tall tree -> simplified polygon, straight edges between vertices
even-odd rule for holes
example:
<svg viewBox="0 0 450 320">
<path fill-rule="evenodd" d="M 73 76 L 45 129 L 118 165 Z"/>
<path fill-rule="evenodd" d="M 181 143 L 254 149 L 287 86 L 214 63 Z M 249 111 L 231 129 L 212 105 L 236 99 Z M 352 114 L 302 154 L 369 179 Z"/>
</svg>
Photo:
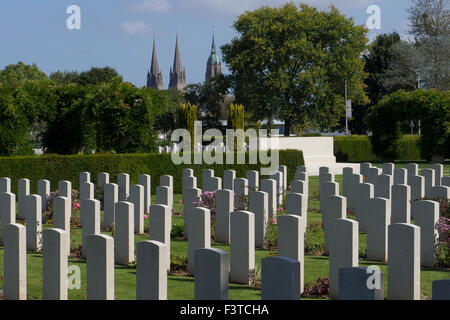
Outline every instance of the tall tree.
<svg viewBox="0 0 450 320">
<path fill-rule="evenodd" d="M 366 30 L 363 26 L 356 26 L 352 18 L 347 18 L 332 6 L 329 11 L 322 11 L 304 4 L 297 6 L 291 2 L 279 8 L 263 7 L 254 11 L 248 11 L 241 15 L 233 25 L 239 36 L 232 39 L 231 43 L 222 46 L 223 56 L 231 71 L 234 94 L 238 103 L 243 103 L 257 120 L 268 119 L 269 125 L 274 117 L 285 121 L 285 135 L 289 135 L 291 126 L 297 124 L 319 128 L 327 128 L 335 126 L 344 113 L 344 83 L 346 78 L 350 97 L 357 101 L 367 100 L 364 91 L 364 81 L 363 63 L 360 57 L 367 41 Z"/>
<path fill-rule="evenodd" d="M 27 80 L 42 80 L 47 79 L 47 75 L 38 68 L 36 64 L 27 65 L 22 62 L 18 62 L 17 64 L 11 64 L 7 66 L 2 70 L 0 72 L 0 82 L 5 84 L 9 84 L 8 83 L 13 85 L 21 82 Z"/>
<path fill-rule="evenodd" d="M 409 9 L 409 33 L 414 36 L 416 45 L 422 49 L 425 57 L 425 67 L 422 75 L 424 87 L 429 88 L 434 88 L 440 90 L 448 90 L 450 86 L 450 79 L 449 75 L 450 67 L 450 59 L 449 55 L 450 49 L 450 0 L 412 0 L 413 4 Z"/>
</svg>

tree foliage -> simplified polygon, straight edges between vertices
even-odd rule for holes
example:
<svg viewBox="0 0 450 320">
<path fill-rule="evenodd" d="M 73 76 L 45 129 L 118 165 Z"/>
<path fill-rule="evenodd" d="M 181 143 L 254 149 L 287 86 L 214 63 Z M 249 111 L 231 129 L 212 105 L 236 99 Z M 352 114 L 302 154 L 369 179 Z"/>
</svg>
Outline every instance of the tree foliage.
<svg viewBox="0 0 450 320">
<path fill-rule="evenodd" d="M 447 91 L 439 91 L 434 90 L 419 90 L 408 92 L 402 90 L 388 95 L 375 106 L 371 110 L 369 117 L 369 126 L 373 133 L 371 137 L 372 146 L 375 153 L 385 160 L 394 160 L 399 158 L 399 145 L 402 134 L 400 127 L 402 122 L 412 120 L 421 120 L 422 133 L 420 140 L 421 155 L 424 159 L 431 160 L 442 159 L 450 156 L 450 93 Z"/>
<path fill-rule="evenodd" d="M 17 64 L 11 64 L 7 66 L 2 70 L 0 72 L 0 82 L 12 85 L 20 83 L 26 80 L 42 80 L 47 79 L 47 75 L 38 68 L 36 64 L 27 65 L 22 62 L 18 62 Z"/>
<path fill-rule="evenodd" d="M 296 124 L 321 128 L 328 128 L 336 125 L 344 113 L 344 81 L 346 77 L 349 90 L 349 98 L 358 101 L 365 101 L 363 63 L 360 57 L 367 41 L 364 27 L 355 25 L 353 20 L 342 15 L 334 6 L 327 12 L 302 4 L 298 7 L 291 2 L 279 8 L 263 7 L 254 11 L 247 11 L 239 17 L 233 25 L 238 34 L 230 43 L 222 46 L 223 56 L 231 71 L 232 86 L 237 102 L 244 103 L 256 120 L 268 119 L 269 125 L 274 117 L 285 121 L 285 134 L 289 134 L 290 126 Z"/>
</svg>

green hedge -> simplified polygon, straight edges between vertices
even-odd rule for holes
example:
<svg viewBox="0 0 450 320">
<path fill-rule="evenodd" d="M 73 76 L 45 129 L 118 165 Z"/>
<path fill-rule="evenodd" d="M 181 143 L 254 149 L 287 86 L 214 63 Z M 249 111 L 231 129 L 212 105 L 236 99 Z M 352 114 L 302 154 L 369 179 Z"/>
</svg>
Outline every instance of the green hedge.
<svg viewBox="0 0 450 320">
<path fill-rule="evenodd" d="M 340 136 L 338 137 L 334 137 L 334 154 L 338 162 L 374 162 L 379 161 L 372 148 L 371 142 L 368 136 Z M 421 160 L 419 142 L 419 136 L 410 136 L 406 135 L 402 139 L 399 146 L 401 158 L 395 160 L 410 160 L 412 161 Z"/>
<path fill-rule="evenodd" d="M 192 168 L 197 179 L 198 185 L 202 186 L 202 169 L 214 169 L 216 177 L 223 177 L 223 171 L 229 169 L 236 170 L 237 177 L 244 177 L 247 170 L 258 170 L 262 167 L 268 167 L 258 164 L 254 165 L 248 164 L 249 153 L 246 153 L 246 164 L 222 165 L 193 164 L 189 165 L 176 165 L 172 162 L 170 154 L 122 154 L 118 155 L 106 154 L 63 156 L 59 155 L 0 157 L 0 177 L 11 177 L 11 186 L 12 192 L 17 193 L 17 180 L 23 178 L 30 178 L 30 193 L 37 193 L 37 180 L 46 179 L 50 181 L 52 191 L 56 190 L 58 181 L 65 180 L 71 181 L 73 189 L 79 189 L 79 173 L 86 171 L 91 173 L 91 182 L 96 183 L 98 173 L 107 171 L 110 175 L 110 181 L 116 183 L 118 174 L 124 172 L 130 174 L 130 184 L 137 184 L 139 175 L 144 173 L 152 176 L 152 193 L 154 194 L 156 186 L 159 186 L 159 179 L 161 175 L 172 175 L 174 179 L 174 193 L 181 193 L 182 181 L 182 169 L 187 168 Z M 281 150 L 279 154 L 280 164 L 288 166 L 288 182 L 293 179 L 297 166 L 304 165 L 303 155 L 301 151 L 291 150 Z"/>
</svg>

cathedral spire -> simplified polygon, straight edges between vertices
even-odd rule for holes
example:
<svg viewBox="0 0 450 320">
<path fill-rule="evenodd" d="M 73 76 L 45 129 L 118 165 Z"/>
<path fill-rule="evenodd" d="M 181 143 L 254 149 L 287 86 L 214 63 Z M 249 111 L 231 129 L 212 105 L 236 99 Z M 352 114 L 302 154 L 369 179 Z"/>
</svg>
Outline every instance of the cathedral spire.
<svg viewBox="0 0 450 320">
<path fill-rule="evenodd" d="M 153 88 L 159 91 L 159 90 L 163 90 L 163 85 L 162 74 L 159 69 L 159 66 L 156 51 L 156 42 L 154 38 L 153 43 L 153 51 L 152 56 L 151 67 L 150 71 L 147 75 L 147 87 L 149 88 Z"/>
<path fill-rule="evenodd" d="M 178 34 L 176 37 L 176 43 L 174 59 L 173 68 L 171 68 L 170 77 L 170 81 L 169 88 L 172 88 L 181 91 L 185 89 L 186 85 L 185 70 L 183 70 L 181 60 L 181 56 L 179 47 Z"/>
<path fill-rule="evenodd" d="M 209 81 L 216 76 L 222 73 L 221 68 L 221 63 L 216 51 L 215 38 L 214 34 L 213 33 L 211 48 L 211 53 L 208 59 L 205 77 L 205 81 L 207 82 Z"/>
</svg>

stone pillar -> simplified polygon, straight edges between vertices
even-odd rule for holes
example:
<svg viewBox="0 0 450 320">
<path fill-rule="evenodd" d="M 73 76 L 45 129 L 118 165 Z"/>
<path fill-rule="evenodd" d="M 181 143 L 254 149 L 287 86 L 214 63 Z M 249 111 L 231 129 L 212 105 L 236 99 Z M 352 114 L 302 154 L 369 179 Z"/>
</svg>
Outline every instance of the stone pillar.
<svg viewBox="0 0 450 320">
<path fill-rule="evenodd" d="M 226 189 L 235 191 L 234 190 L 234 181 L 236 178 L 236 171 L 234 170 L 225 170 L 224 173 L 224 179 L 223 188 Z"/>
<path fill-rule="evenodd" d="M 300 276 L 300 292 L 303 293 L 304 287 L 304 243 L 305 239 L 304 236 L 306 228 L 306 218 L 298 216 L 286 214 L 279 217 L 277 221 L 277 225 L 278 231 L 277 235 L 278 251 L 278 256 L 287 257 L 298 261 L 300 270 L 299 274 Z"/>
<path fill-rule="evenodd" d="M 66 241 L 67 241 L 66 231 L 57 228 L 53 229 L 48 229 L 44 230 L 43 235 L 43 300 L 68 300 L 67 274 L 68 270 L 67 249 Z"/>
<path fill-rule="evenodd" d="M 172 211 L 173 204 L 172 191 L 173 189 L 169 187 L 165 186 L 158 186 L 160 187 L 156 187 L 156 204 L 160 204 L 167 205 Z"/>
<path fill-rule="evenodd" d="M 149 239 L 163 243 L 167 252 L 165 256 L 166 256 L 166 260 L 164 263 L 166 270 L 170 269 L 170 228 L 171 230 L 170 221 L 170 208 L 166 205 L 155 204 L 151 206 L 150 213 L 150 220 Z"/>
<path fill-rule="evenodd" d="M 197 186 L 197 178 L 194 176 L 185 176 L 184 178 L 183 176 L 182 187 L 182 188 L 183 193 L 185 189 L 192 188 L 196 188 Z"/>
<path fill-rule="evenodd" d="M 301 295 L 300 292 L 300 270 L 299 261 L 286 257 L 277 257 L 262 258 L 261 262 L 261 300 L 299 300 Z"/>
<path fill-rule="evenodd" d="M 407 184 L 407 170 L 403 168 L 396 168 L 394 171 L 394 177 L 393 184 Z"/>
<path fill-rule="evenodd" d="M 211 178 L 214 177 L 214 170 L 210 169 L 206 169 L 202 170 L 202 187 L 204 190 L 207 184 L 206 183 L 210 177 Z"/>
<path fill-rule="evenodd" d="M 0 228 L 1 228 L 0 233 L 0 244 L 3 244 L 3 237 L 4 227 L 9 224 L 13 224 L 16 223 L 16 198 L 15 194 L 7 192 L 3 193 L 0 193 L 0 221 L 1 219 Z"/>
<path fill-rule="evenodd" d="M 346 219 L 346 198 L 338 195 L 334 195 L 324 199 L 322 217 L 322 221 L 324 228 L 324 250 L 325 254 L 329 254 L 329 247 L 330 237 L 331 231 L 329 230 L 330 226 L 330 221 L 337 219 Z"/>
<path fill-rule="evenodd" d="M 368 173 L 371 166 L 371 164 L 367 162 L 363 162 L 365 163 L 360 163 L 360 174 L 366 177 L 368 176 Z"/>
<path fill-rule="evenodd" d="M 391 205 L 390 200 L 383 198 L 374 198 L 369 200 L 367 204 L 369 209 L 367 233 L 367 259 L 372 260 L 385 262 L 388 257 L 388 229 L 391 219 Z"/>
<path fill-rule="evenodd" d="M 442 177 L 442 186 L 445 186 L 450 187 L 450 177 Z"/>
<path fill-rule="evenodd" d="M 71 199 L 70 200 L 72 203 L 72 183 L 69 181 L 59 181 L 58 184 L 58 195 L 61 196 Z"/>
<path fill-rule="evenodd" d="M 415 200 L 424 198 L 425 194 L 425 178 L 421 176 L 409 176 L 408 179 L 408 185 L 410 186 L 411 190 L 411 200 L 413 201 Z"/>
<path fill-rule="evenodd" d="M 434 188 L 435 178 L 435 173 L 433 169 L 422 169 L 421 171 L 421 175 L 424 177 L 425 181 L 425 191 L 424 193 L 425 197 L 431 197 L 431 191 L 433 186 Z"/>
<path fill-rule="evenodd" d="M 377 175 L 376 183 L 374 187 L 374 197 L 384 198 L 387 199 L 391 199 L 391 188 L 393 184 L 392 183 L 392 176 L 386 175 L 379 175 L 378 177 Z"/>
<path fill-rule="evenodd" d="M 152 241 L 149 240 L 145 241 L 137 242 L 136 269 L 136 300 L 167 300 L 167 270 L 166 265 L 168 249 L 164 243 L 157 241 Z"/>
<path fill-rule="evenodd" d="M 189 228 L 188 224 L 190 219 L 189 220 L 189 215 L 191 211 L 190 209 L 195 207 L 194 202 L 197 202 L 201 195 L 201 190 L 197 188 L 190 188 L 183 190 L 183 192 L 182 198 L 183 206 L 184 224 L 185 238 L 188 238 Z"/>
<path fill-rule="evenodd" d="M 173 176 L 167 175 L 162 175 L 164 176 L 160 176 L 160 186 L 163 186 L 168 187 L 173 189 L 174 185 L 173 180 Z"/>
<path fill-rule="evenodd" d="M 248 285 L 253 277 L 255 276 L 254 272 L 255 266 L 255 219 L 254 214 L 248 211 L 236 211 L 231 213 L 230 222 L 230 282 Z"/>
<path fill-rule="evenodd" d="M 442 164 L 438 164 L 436 163 L 430 165 L 430 169 L 433 169 L 435 173 L 435 177 L 434 184 L 436 186 L 440 186 L 442 181 L 443 173 L 444 168 Z"/>
<path fill-rule="evenodd" d="M 339 185 L 338 183 L 329 181 L 330 182 L 323 182 L 320 186 L 319 198 L 320 204 L 319 202 L 320 208 L 321 213 L 322 211 L 322 206 L 324 202 L 324 201 L 327 197 L 335 195 L 339 195 Z M 322 220 L 322 224 L 323 226 L 323 222 Z"/>
<path fill-rule="evenodd" d="M 205 191 L 209 191 L 211 192 L 216 191 L 221 189 L 222 181 L 220 177 L 211 177 L 207 179 L 204 184 L 205 185 L 204 190 Z"/>
<path fill-rule="evenodd" d="M 129 202 L 117 202 L 115 211 L 116 213 L 115 233 L 114 237 L 115 259 L 115 263 L 121 265 L 127 265 L 134 261 L 134 205 Z"/>
<path fill-rule="evenodd" d="M 268 195 L 268 211 L 269 219 L 275 219 L 277 214 L 276 192 L 276 181 L 272 179 L 265 179 L 261 181 L 261 191 L 266 192 Z"/>
<path fill-rule="evenodd" d="M 90 182 L 90 173 L 88 172 L 81 172 L 79 175 L 79 182 L 80 186 L 81 184 L 86 182 Z"/>
<path fill-rule="evenodd" d="M 450 199 L 450 187 L 442 186 L 435 186 L 431 188 L 430 195 L 431 198 L 437 198 Z"/>
<path fill-rule="evenodd" d="M 5 300 L 27 300 L 27 260 L 26 251 L 26 229 L 24 225 L 12 223 L 4 226 L 3 231 L 4 244 L 3 263 L 4 276 L 3 283 L 4 296 Z"/>
<path fill-rule="evenodd" d="M 307 197 L 303 194 L 295 193 L 291 193 L 286 196 L 286 205 L 285 212 L 286 214 L 290 214 L 297 215 L 302 217 L 307 218 Z"/>
<path fill-rule="evenodd" d="M 287 171 L 288 170 L 287 166 L 283 165 L 281 165 L 278 167 L 278 171 L 282 172 L 283 176 L 283 188 L 285 192 L 287 189 L 287 180 L 288 182 Z"/>
<path fill-rule="evenodd" d="M 257 191 L 259 188 L 259 172 L 254 170 L 251 170 L 246 172 L 246 178 L 248 182 L 249 191 Z"/>
<path fill-rule="evenodd" d="M 101 172 L 103 173 L 99 173 L 97 177 L 97 185 L 100 187 L 104 188 L 104 185 L 110 183 L 110 178 L 109 173 Z"/>
<path fill-rule="evenodd" d="M 113 183 L 107 183 L 104 187 L 104 228 L 111 228 L 115 221 L 115 204 L 119 201 L 118 196 L 118 185 Z"/>
<path fill-rule="evenodd" d="M 353 168 L 349 167 L 345 167 L 347 168 L 343 168 L 342 188 L 342 195 L 348 199 L 351 187 L 352 180 L 351 182 L 351 177 L 353 174 Z"/>
<path fill-rule="evenodd" d="M 30 195 L 30 180 L 23 178 L 18 181 L 18 195 L 17 218 L 21 220 L 22 220 L 26 219 L 26 215 L 25 200 L 28 195 Z"/>
<path fill-rule="evenodd" d="M 339 269 L 339 300 L 384 300 L 384 274 L 378 270 L 365 267 L 352 267 L 348 268 L 343 268 Z"/>
<path fill-rule="evenodd" d="M 87 257 L 87 300 L 114 300 L 114 240 L 111 236 L 96 234 L 92 234 L 87 237 L 88 252 Z"/>
<path fill-rule="evenodd" d="M 186 168 L 182 170 L 182 175 L 183 179 L 185 177 L 194 176 L 194 170 L 189 168 Z"/>
<path fill-rule="evenodd" d="M 357 210 L 358 201 L 359 189 L 359 184 L 363 183 L 363 176 L 359 174 L 352 174 L 350 177 L 350 183 L 348 191 L 347 204 L 348 209 L 352 211 L 352 212 L 356 212 Z"/>
<path fill-rule="evenodd" d="M 134 231 L 136 234 L 140 234 L 144 233 L 144 199 L 145 201 L 144 190 L 145 188 L 141 185 L 132 185 L 130 188 L 129 202 L 133 204 L 134 210 L 133 217 L 134 215 Z"/>
<path fill-rule="evenodd" d="M 436 228 L 436 224 L 439 220 L 439 203 L 435 201 L 424 200 L 422 201 L 416 201 L 411 204 L 414 212 L 415 217 L 414 224 L 420 227 L 420 261 L 422 266 L 431 267 L 435 267 L 434 258 L 434 249 L 435 243 L 439 238 L 438 231 Z"/>
<path fill-rule="evenodd" d="M 138 177 L 138 184 L 144 187 L 144 192 L 143 190 L 144 196 L 144 213 L 149 213 L 149 211 L 151 204 L 151 176 L 147 174 L 140 174 Z"/>
<path fill-rule="evenodd" d="M 42 214 L 41 197 L 37 195 L 28 195 L 25 199 L 26 226 L 26 235 L 27 251 L 41 251 L 42 247 Z"/>
<path fill-rule="evenodd" d="M 379 168 L 375 167 L 370 167 L 368 170 L 368 175 L 366 181 L 368 183 L 370 183 L 374 185 L 376 184 L 377 176 L 381 174 L 381 170 Z"/>
<path fill-rule="evenodd" d="M 420 300 L 420 227 L 408 224 L 399 223 L 401 224 L 392 224 L 389 226 L 388 273 L 388 299 L 393 300 Z"/>
<path fill-rule="evenodd" d="M 119 175 L 118 173 L 118 200 L 121 201 L 127 201 L 129 194 L 129 174 L 124 173 L 120 173 Z"/>
<path fill-rule="evenodd" d="M 395 166 L 394 163 L 385 163 L 383 164 L 382 165 L 382 174 L 389 175 L 391 175 L 392 177 L 394 170 Z"/>
<path fill-rule="evenodd" d="M 11 191 L 11 179 L 7 177 L 4 177 L 0 178 L 0 194 L 3 193 L 10 193 Z"/>
<path fill-rule="evenodd" d="M 93 199 L 95 199 L 94 194 L 94 184 L 89 182 L 83 182 L 81 183 L 80 184 L 80 202 L 84 200 Z"/>
<path fill-rule="evenodd" d="M 192 208 L 189 217 L 190 217 L 190 221 L 189 225 L 190 231 L 188 242 L 188 273 L 193 275 L 195 270 L 195 250 L 203 248 L 211 248 L 210 219 L 210 211 L 209 209 L 197 207 L 198 208 Z"/>
<path fill-rule="evenodd" d="M 374 198 L 374 189 L 372 184 L 368 183 L 362 183 L 358 185 L 359 191 L 357 195 L 356 219 L 359 223 L 359 230 L 365 232 L 367 231 L 368 217 L 369 214 L 367 204 L 370 198 Z"/>
<path fill-rule="evenodd" d="M 228 253 L 220 249 L 200 248 L 201 249 L 196 249 L 194 254 L 195 258 L 194 285 L 194 296 L 196 300 L 228 300 L 229 275 L 228 268 Z"/>
<path fill-rule="evenodd" d="M 283 201 L 283 180 L 284 182 L 283 173 L 281 172 L 276 172 L 271 175 L 270 174 L 270 178 L 276 181 L 277 199 L 277 205 L 281 205 Z"/>
<path fill-rule="evenodd" d="M 70 229 L 71 209 L 71 204 L 69 199 L 65 197 L 57 197 L 53 199 L 53 227 L 65 231 L 64 235 L 65 239 L 66 251 L 66 255 L 70 255 L 71 242 L 70 237 Z"/>
<path fill-rule="evenodd" d="M 218 190 L 216 194 L 216 232 L 215 234 L 216 238 L 216 242 L 223 243 L 229 243 L 230 239 L 230 213 L 234 211 L 234 193 L 232 190 L 224 189 L 222 190 Z"/>
<path fill-rule="evenodd" d="M 440 280 L 434 280 L 432 283 L 432 300 L 450 300 L 450 279 L 444 279 Z"/>
<path fill-rule="evenodd" d="M 358 266 L 358 251 L 359 246 L 358 231 L 358 222 L 353 220 L 345 219 L 336 219 L 329 222 L 330 240 L 329 256 L 330 260 L 329 267 L 329 295 L 331 299 L 338 299 L 339 293 L 339 268 L 354 267 Z"/>
<path fill-rule="evenodd" d="M 82 229 L 82 257 L 86 258 L 89 244 L 87 240 L 89 235 L 100 235 L 100 201 L 92 199 L 88 199 L 81 202 L 80 209 L 80 215 L 83 222 Z"/>
<path fill-rule="evenodd" d="M 407 174 L 408 178 L 410 176 L 418 176 L 418 165 L 414 163 L 410 163 L 406 165 Z"/>
<path fill-rule="evenodd" d="M 47 209 L 47 198 L 50 194 L 50 181 L 48 180 L 39 180 L 37 185 L 38 189 L 38 195 L 42 197 L 41 198 L 42 212 L 45 212 Z"/>
<path fill-rule="evenodd" d="M 308 191 L 306 188 L 307 184 L 303 181 L 297 180 L 293 180 L 290 185 L 291 187 L 291 193 L 298 193 L 306 195 L 308 195 Z"/>
<path fill-rule="evenodd" d="M 410 208 L 411 206 L 410 201 L 411 203 L 411 187 L 407 185 L 392 185 L 391 214 L 391 223 L 410 223 L 411 212 Z"/>
<path fill-rule="evenodd" d="M 254 230 L 255 238 L 255 246 L 258 248 L 263 248 L 267 242 L 267 237 L 268 215 L 268 193 L 261 191 L 251 191 L 249 197 L 249 211 L 254 214 L 255 224 L 255 232 Z"/>
</svg>

